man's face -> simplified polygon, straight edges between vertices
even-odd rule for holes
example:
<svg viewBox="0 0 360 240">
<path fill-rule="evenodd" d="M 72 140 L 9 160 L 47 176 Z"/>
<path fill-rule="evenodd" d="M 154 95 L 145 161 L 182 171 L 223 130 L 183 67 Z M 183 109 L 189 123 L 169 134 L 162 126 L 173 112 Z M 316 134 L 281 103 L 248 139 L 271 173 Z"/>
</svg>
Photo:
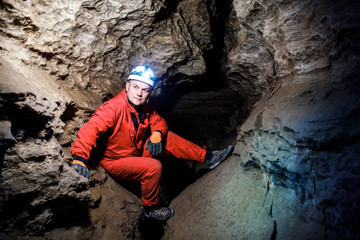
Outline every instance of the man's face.
<svg viewBox="0 0 360 240">
<path fill-rule="evenodd" d="M 136 107 L 143 105 L 147 100 L 152 89 L 150 85 L 147 84 L 140 81 L 135 80 L 131 80 L 126 83 L 126 89 L 128 98 L 131 103 Z"/>
</svg>

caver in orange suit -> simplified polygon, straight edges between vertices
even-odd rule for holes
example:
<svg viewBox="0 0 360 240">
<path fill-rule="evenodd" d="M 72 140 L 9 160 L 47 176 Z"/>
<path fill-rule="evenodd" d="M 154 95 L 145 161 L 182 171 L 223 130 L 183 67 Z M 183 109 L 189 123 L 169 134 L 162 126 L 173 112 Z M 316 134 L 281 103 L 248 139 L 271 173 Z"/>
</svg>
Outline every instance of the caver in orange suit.
<svg viewBox="0 0 360 240">
<path fill-rule="evenodd" d="M 143 114 L 140 120 L 136 110 L 132 107 L 127 98 L 125 90 L 99 107 L 88 122 L 78 131 L 78 136 L 72 148 L 72 153 L 75 159 L 84 160 L 88 159 L 91 151 L 96 145 L 98 139 L 102 134 L 106 133 L 110 136 L 107 140 L 104 154 L 100 164 L 113 176 L 118 179 L 132 181 L 140 181 L 142 194 L 143 206 L 152 206 L 158 203 L 159 184 L 161 177 L 161 171 L 162 165 L 158 160 L 149 156 L 149 152 L 144 149 L 151 133 L 155 131 L 160 131 L 163 136 L 163 145 L 166 149 L 159 157 L 168 155 L 170 154 L 181 159 L 203 162 L 206 154 L 206 150 L 184 139 L 168 130 L 165 120 L 160 116 L 146 104 L 142 108 Z M 138 129 L 135 128 L 133 119 L 135 116 L 138 123 Z"/>
</svg>

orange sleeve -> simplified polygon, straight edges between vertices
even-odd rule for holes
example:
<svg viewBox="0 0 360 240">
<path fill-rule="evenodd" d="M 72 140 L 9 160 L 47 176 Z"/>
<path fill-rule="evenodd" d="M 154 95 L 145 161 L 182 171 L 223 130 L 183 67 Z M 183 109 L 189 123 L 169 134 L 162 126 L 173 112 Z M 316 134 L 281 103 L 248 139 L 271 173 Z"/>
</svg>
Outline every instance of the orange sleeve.
<svg viewBox="0 0 360 240">
<path fill-rule="evenodd" d="M 88 122 L 84 124 L 84 125 L 78 132 L 77 138 L 74 143 L 72 149 L 72 155 L 81 157 L 85 159 L 89 159 L 91 150 L 96 147 L 96 143 L 100 136 L 110 128 L 112 128 L 114 124 L 116 116 L 116 112 L 114 108 L 110 102 L 106 102 L 97 109 Z"/>
<path fill-rule="evenodd" d="M 164 118 L 163 118 L 155 111 L 151 111 L 150 114 L 150 128 L 152 133 L 155 131 L 159 131 L 163 134 L 161 135 L 166 135 L 168 131 L 168 127 L 166 122 Z"/>
</svg>

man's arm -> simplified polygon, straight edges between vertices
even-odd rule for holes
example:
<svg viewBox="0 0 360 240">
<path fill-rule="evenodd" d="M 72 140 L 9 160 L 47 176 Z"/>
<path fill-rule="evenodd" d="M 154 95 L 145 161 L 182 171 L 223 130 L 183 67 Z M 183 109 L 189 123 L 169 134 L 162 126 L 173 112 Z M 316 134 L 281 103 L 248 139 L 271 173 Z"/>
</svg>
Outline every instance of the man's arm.
<svg viewBox="0 0 360 240">
<path fill-rule="evenodd" d="M 167 134 L 168 128 L 165 119 L 164 119 L 158 115 L 154 110 L 150 114 L 150 123 L 151 135 L 145 147 L 145 150 L 149 149 L 149 154 L 153 156 L 155 156 L 161 154 L 162 150 L 162 140 L 163 136 Z"/>
<path fill-rule="evenodd" d="M 96 147 L 97 141 L 101 135 L 114 125 L 115 117 L 115 112 L 110 103 L 105 103 L 97 109 L 90 119 L 78 132 L 77 138 L 74 143 L 72 149 L 72 154 L 74 159 L 73 164 L 75 168 L 80 174 L 84 176 L 79 170 L 84 171 L 83 167 L 87 168 L 85 167 L 85 161 L 89 159 L 91 150 Z"/>
<path fill-rule="evenodd" d="M 150 125 L 151 133 L 153 133 L 155 131 L 159 131 L 161 132 L 163 136 L 167 134 L 168 130 L 168 127 L 166 122 L 165 119 L 160 116 L 156 111 L 152 111 L 150 114 Z"/>
</svg>

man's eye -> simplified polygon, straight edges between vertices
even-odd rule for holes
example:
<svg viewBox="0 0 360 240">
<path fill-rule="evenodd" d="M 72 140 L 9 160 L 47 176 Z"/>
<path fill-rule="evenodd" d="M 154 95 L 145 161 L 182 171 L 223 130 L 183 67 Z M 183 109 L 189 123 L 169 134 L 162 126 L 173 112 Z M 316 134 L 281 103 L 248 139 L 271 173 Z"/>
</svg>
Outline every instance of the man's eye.
<svg viewBox="0 0 360 240">
<path fill-rule="evenodd" d="M 148 89 L 143 89 L 144 93 L 149 93 L 151 91 Z"/>
<path fill-rule="evenodd" d="M 133 88 L 138 89 L 139 87 L 137 85 L 133 85 Z"/>
</svg>

